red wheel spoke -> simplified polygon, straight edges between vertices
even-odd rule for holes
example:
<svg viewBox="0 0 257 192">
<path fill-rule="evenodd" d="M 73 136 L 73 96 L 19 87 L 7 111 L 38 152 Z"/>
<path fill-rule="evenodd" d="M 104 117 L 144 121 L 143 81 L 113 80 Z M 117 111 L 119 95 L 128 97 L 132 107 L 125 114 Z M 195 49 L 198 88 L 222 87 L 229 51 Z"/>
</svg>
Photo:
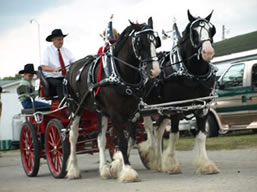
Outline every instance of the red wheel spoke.
<svg viewBox="0 0 257 192">
<path fill-rule="evenodd" d="M 53 133 L 49 132 L 49 138 L 50 136 L 49 140 L 52 142 L 50 143 L 54 143 L 54 139 L 52 134 Z"/>
<path fill-rule="evenodd" d="M 53 142 L 49 140 L 49 141 L 46 142 L 52 147 L 54 146 L 54 142 Z"/>
<path fill-rule="evenodd" d="M 57 138 L 59 139 L 56 141 L 56 145 L 59 146 L 61 145 L 61 138 L 58 136 Z"/>
</svg>

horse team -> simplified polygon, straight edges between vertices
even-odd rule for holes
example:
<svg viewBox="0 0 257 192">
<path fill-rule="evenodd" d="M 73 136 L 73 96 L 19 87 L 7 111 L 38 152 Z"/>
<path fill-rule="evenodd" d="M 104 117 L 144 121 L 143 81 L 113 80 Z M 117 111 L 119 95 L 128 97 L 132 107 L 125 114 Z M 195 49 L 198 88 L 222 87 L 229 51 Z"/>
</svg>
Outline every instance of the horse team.
<svg viewBox="0 0 257 192">
<path fill-rule="evenodd" d="M 69 135 L 70 147 L 70 154 L 67 167 L 67 177 L 73 179 L 81 177 L 76 154 L 76 145 L 79 129 L 79 123 L 83 109 L 98 113 L 99 134 L 97 139 L 98 143 L 100 160 L 99 165 L 99 170 L 101 178 L 117 178 L 122 182 L 131 182 L 140 180 L 138 173 L 131 166 L 129 160 L 129 154 L 135 143 L 136 125 L 138 119 L 138 106 L 141 101 L 147 104 L 158 104 L 168 102 L 185 100 L 209 96 L 213 94 L 216 69 L 209 63 L 215 54 L 212 45 L 215 28 L 210 22 L 212 13 L 205 18 L 193 17 L 188 10 L 189 23 L 181 35 L 177 29 L 176 43 L 171 52 L 156 53 L 156 48 L 160 47 L 160 39 L 153 29 L 153 20 L 149 18 L 148 23 L 140 24 L 131 23 L 122 33 L 115 44 L 109 46 L 102 59 L 110 66 L 100 71 L 101 81 L 96 80 L 100 69 L 99 61 L 93 56 L 88 56 L 76 62 L 71 66 L 67 75 L 67 85 L 69 106 L 72 113 L 72 123 Z M 205 106 L 196 110 L 174 111 L 159 113 L 157 126 L 153 126 L 151 113 L 144 115 L 144 127 L 147 134 L 147 140 L 138 146 L 141 154 L 148 168 L 173 174 L 181 173 L 181 169 L 176 156 L 176 143 L 179 138 L 179 121 L 189 114 L 194 114 L 197 121 L 197 130 L 195 134 L 195 150 L 196 154 L 194 162 L 197 173 L 208 174 L 218 173 L 219 171 L 214 162 L 208 159 L 205 143 L 206 139 L 205 126 L 209 107 Z M 109 117 L 117 134 L 119 151 L 114 154 L 112 163 L 107 163 L 104 151 L 106 143 L 106 132 Z M 161 145 L 163 132 L 169 120 L 171 120 L 171 127 L 168 147 L 163 152 Z M 130 131 L 129 138 L 125 137 L 123 126 L 125 122 Z M 97 88 L 101 89 L 96 94 Z"/>
</svg>

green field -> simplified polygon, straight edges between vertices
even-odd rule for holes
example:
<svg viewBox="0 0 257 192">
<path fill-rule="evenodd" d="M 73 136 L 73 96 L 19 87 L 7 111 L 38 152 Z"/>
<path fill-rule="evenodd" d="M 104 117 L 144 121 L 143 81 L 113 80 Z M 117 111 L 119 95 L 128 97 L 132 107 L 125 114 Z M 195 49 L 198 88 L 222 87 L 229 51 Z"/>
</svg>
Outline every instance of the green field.
<svg viewBox="0 0 257 192">
<path fill-rule="evenodd" d="M 244 149 L 256 147 L 257 147 L 257 134 L 252 132 L 251 130 L 247 131 L 235 131 L 231 133 L 225 134 L 227 135 L 221 135 L 217 137 L 207 138 L 206 146 L 207 150 L 223 150 Z M 195 140 L 193 136 L 182 136 L 178 141 L 178 142 L 176 146 L 177 150 L 184 151 L 188 151 L 193 149 L 194 144 Z M 166 146 L 169 140 L 165 140 L 164 142 L 164 146 Z"/>
</svg>

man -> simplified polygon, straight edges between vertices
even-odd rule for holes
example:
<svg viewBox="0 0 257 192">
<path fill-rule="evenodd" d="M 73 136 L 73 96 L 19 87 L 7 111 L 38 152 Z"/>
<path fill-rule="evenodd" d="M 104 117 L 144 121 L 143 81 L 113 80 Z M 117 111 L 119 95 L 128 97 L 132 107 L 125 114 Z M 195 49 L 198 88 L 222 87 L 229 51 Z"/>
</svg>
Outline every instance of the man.
<svg viewBox="0 0 257 192">
<path fill-rule="evenodd" d="M 35 70 L 34 72 L 34 68 L 33 64 L 29 64 L 31 63 L 25 65 L 23 70 L 19 71 L 19 74 L 23 74 L 23 77 L 17 89 L 17 92 L 19 96 L 19 99 L 24 109 L 31 108 L 36 107 L 34 108 L 50 107 L 50 105 L 49 104 L 37 101 L 34 100 L 38 93 L 39 92 L 35 91 L 34 87 L 31 82 L 33 78 L 34 74 L 38 73 Z"/>
<path fill-rule="evenodd" d="M 52 31 L 51 35 L 47 36 L 46 41 L 48 42 L 52 42 L 53 44 L 48 47 L 47 48 L 44 53 L 42 64 L 42 69 L 50 85 L 51 89 L 56 89 L 56 91 L 60 101 L 61 101 L 64 96 L 63 91 L 63 85 L 62 83 L 67 71 L 66 67 L 75 61 L 75 59 L 72 54 L 68 49 L 63 47 L 64 39 L 67 35 L 63 34 L 61 29 L 56 29 Z"/>
</svg>

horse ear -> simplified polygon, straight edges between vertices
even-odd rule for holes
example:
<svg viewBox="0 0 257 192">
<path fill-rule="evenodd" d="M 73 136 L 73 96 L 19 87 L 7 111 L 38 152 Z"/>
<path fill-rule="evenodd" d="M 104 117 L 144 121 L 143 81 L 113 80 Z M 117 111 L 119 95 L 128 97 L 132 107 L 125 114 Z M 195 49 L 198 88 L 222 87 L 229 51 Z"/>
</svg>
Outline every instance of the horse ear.
<svg viewBox="0 0 257 192">
<path fill-rule="evenodd" d="M 132 21 L 128 20 L 129 22 L 132 26 L 135 25 Z"/>
<path fill-rule="evenodd" d="M 191 23 L 193 21 L 196 20 L 196 18 L 192 16 L 189 10 L 187 10 L 188 18 Z"/>
<path fill-rule="evenodd" d="M 205 19 L 208 21 L 210 21 L 210 19 L 212 15 L 214 10 L 212 10 L 212 11 Z"/>
<path fill-rule="evenodd" d="M 148 22 L 148 26 L 149 24 L 150 28 L 153 28 L 153 22 L 152 17 L 149 17 Z"/>
</svg>

